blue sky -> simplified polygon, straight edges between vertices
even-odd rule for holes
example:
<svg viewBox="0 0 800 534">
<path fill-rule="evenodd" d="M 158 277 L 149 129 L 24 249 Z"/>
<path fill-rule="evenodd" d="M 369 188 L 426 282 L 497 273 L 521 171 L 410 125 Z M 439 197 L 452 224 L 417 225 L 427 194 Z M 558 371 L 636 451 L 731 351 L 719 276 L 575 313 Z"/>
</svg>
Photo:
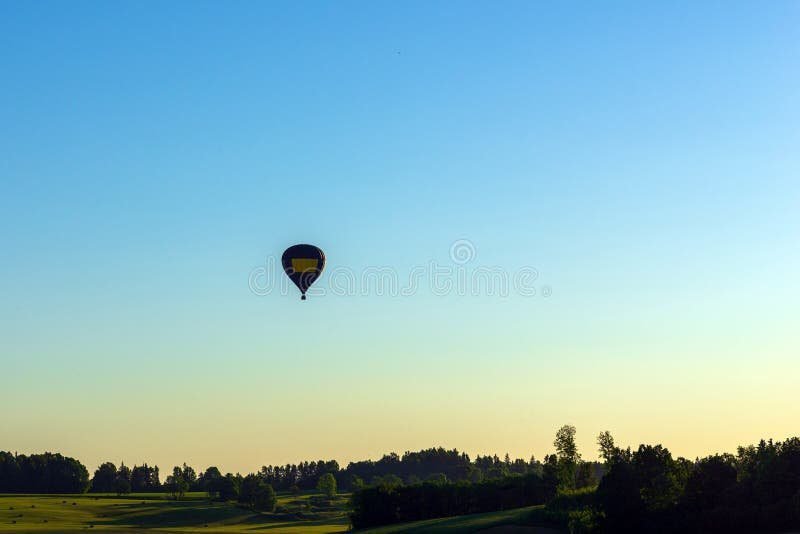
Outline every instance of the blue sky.
<svg viewBox="0 0 800 534">
<path fill-rule="evenodd" d="M 185 461 L 243 471 L 270 463 L 325 456 L 345 460 L 435 445 L 524 456 L 549 452 L 555 428 L 568 421 L 578 426 L 580 446 L 592 457 L 594 435 L 608 428 L 625 444 L 656 440 L 689 457 L 795 431 L 788 392 L 797 388 L 798 238 L 800 191 L 800 7 L 795 3 L 592 4 L 498 3 L 108 3 L 4 2 L 0 7 L 0 360 L 4 373 L 0 399 L 0 446 L 23 451 L 62 450 L 93 466 L 106 459 L 171 464 Z M 330 268 L 392 267 L 402 276 L 431 260 L 450 266 L 448 250 L 457 239 L 468 239 L 478 253 L 468 266 L 536 267 L 538 296 L 436 296 L 423 289 L 411 297 L 325 295 L 300 304 L 296 294 L 257 296 L 247 289 L 250 272 L 298 241 L 324 248 Z M 209 433 L 209 423 L 230 428 L 227 434 Z"/>
</svg>

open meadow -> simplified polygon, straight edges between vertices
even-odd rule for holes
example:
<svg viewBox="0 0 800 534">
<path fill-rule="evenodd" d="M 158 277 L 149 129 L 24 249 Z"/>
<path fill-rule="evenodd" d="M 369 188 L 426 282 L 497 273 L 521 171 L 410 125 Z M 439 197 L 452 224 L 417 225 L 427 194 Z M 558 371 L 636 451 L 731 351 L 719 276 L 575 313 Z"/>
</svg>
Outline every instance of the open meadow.
<svg viewBox="0 0 800 534">
<path fill-rule="evenodd" d="M 180 501 L 171 500 L 162 495 L 149 493 L 133 494 L 121 497 L 109 494 L 59 495 L 20 495 L 0 494 L 0 532 L 17 534 L 36 533 L 75 533 L 80 532 L 125 533 L 134 532 L 173 533 L 202 532 L 211 534 L 252 533 L 278 534 L 283 533 L 331 533 L 348 531 L 347 502 L 349 495 L 340 495 L 325 504 L 318 494 L 278 494 L 278 513 L 257 513 L 230 503 L 210 502 L 204 493 L 189 493 Z M 371 534 L 384 534 L 406 532 L 432 533 L 489 532 L 532 532 L 536 534 L 550 534 L 558 531 L 547 528 L 530 526 L 529 517 L 532 511 L 542 507 L 536 506 L 505 511 L 436 519 L 391 525 L 362 531 Z"/>
<path fill-rule="evenodd" d="M 279 494 L 276 513 L 258 513 L 231 503 L 212 502 L 202 493 L 189 493 L 180 501 L 169 500 L 163 494 L 143 493 L 120 497 L 109 494 L 57 495 L 0 495 L 0 531 L 17 534 L 49 532 L 67 533 L 99 531 L 104 533 L 142 531 L 165 533 L 203 532 L 216 533 L 264 532 L 269 533 L 319 533 L 340 532 L 348 530 L 347 506 L 348 494 L 339 495 L 329 501 L 316 494 Z"/>
</svg>

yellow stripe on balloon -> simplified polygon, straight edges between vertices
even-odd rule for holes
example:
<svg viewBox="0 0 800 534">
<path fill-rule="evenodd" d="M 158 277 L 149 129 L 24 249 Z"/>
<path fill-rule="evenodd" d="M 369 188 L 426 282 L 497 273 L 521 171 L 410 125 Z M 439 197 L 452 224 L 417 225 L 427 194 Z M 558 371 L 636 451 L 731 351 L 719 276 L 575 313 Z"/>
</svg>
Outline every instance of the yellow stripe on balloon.
<svg viewBox="0 0 800 534">
<path fill-rule="evenodd" d="M 318 264 L 318 259 L 298 258 L 293 258 L 291 261 L 293 269 L 295 273 L 304 273 L 304 272 L 317 270 Z"/>
</svg>

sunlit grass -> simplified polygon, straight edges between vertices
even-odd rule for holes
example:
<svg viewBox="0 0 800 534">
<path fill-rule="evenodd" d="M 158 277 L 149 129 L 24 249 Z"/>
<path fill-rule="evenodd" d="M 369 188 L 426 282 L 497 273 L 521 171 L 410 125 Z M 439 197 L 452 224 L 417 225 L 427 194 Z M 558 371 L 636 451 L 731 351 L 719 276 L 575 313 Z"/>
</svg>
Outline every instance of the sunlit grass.
<svg viewBox="0 0 800 534">
<path fill-rule="evenodd" d="M 271 533 L 314 532 L 341 532 L 348 529 L 347 508 L 347 495 L 342 495 L 329 502 L 309 493 L 299 495 L 283 494 L 278 495 L 278 508 L 275 513 L 257 513 L 230 503 L 211 502 L 204 493 L 189 493 L 180 501 L 171 500 L 162 494 L 142 493 L 118 497 L 112 494 L 62 495 L 0 495 L 0 532 L 18 533 L 51 532 L 67 533 L 95 531 L 105 532 L 128 532 L 145 529 L 154 532 L 195 532 L 222 533 L 267 531 Z"/>
<path fill-rule="evenodd" d="M 527 532 L 537 534 L 557 534 L 557 530 L 541 527 L 534 527 L 529 524 L 528 517 L 532 511 L 543 507 L 542 505 L 495 512 L 426 520 L 422 521 L 396 524 L 362 531 L 366 534 L 421 533 L 444 533 L 449 534 L 482 531 L 486 530 L 490 533 L 493 528 L 508 528 L 510 533 L 516 527 Z"/>
</svg>

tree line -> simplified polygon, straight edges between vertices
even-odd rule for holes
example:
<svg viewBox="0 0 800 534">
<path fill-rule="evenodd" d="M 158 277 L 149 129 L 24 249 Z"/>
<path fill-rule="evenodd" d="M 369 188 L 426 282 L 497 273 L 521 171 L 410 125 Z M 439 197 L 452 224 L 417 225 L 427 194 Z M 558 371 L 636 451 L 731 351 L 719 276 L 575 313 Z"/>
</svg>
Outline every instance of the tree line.
<svg viewBox="0 0 800 534">
<path fill-rule="evenodd" d="M 497 456 L 478 456 L 474 461 L 465 453 L 439 447 L 401 454 L 389 453 L 379 459 L 351 462 L 343 470 L 336 460 L 305 461 L 294 464 L 262 466 L 258 472 L 245 475 L 230 473 L 223 475 L 215 465 L 199 472 L 186 463 L 174 467 L 163 480 L 159 466 L 137 465 L 130 467 L 124 463 L 104 462 L 89 476 L 87 469 L 78 460 L 51 453 L 29 456 L 0 452 L 0 492 L 61 493 L 80 493 L 86 491 L 99 493 L 164 492 L 178 499 L 188 492 L 206 492 L 216 498 L 236 499 L 248 476 L 256 477 L 276 491 L 303 491 L 317 488 L 321 478 L 334 481 L 338 489 L 351 490 L 385 483 L 392 485 L 412 485 L 425 482 L 481 481 L 499 479 L 509 476 L 543 472 L 543 464 L 532 457 L 528 460 L 510 458 L 508 454 L 502 459 Z"/>
<path fill-rule="evenodd" d="M 800 438 L 794 437 L 781 442 L 762 440 L 755 446 L 738 447 L 736 454 L 716 454 L 691 461 L 681 457 L 673 458 L 669 450 L 660 445 L 640 445 L 636 450 L 617 448 L 608 435 L 600 449 L 609 468 L 596 490 L 594 501 L 584 508 L 585 531 L 608 532 L 780 532 L 800 528 Z"/>
<path fill-rule="evenodd" d="M 351 501 L 352 506 L 351 521 L 356 529 L 425 519 L 494 511 L 545 503 L 554 499 L 559 492 L 593 487 L 604 472 L 603 466 L 595 462 L 582 461 L 575 442 L 576 431 L 574 427 L 566 425 L 557 431 L 554 443 L 556 453 L 545 456 L 542 463 L 532 458 L 528 461 L 511 461 L 507 454 L 503 461 L 496 457 L 479 457 L 471 464 L 465 454 L 457 464 L 462 469 L 452 482 L 445 477 L 404 485 L 399 477 L 386 476 L 354 492 Z M 412 453 L 410 459 L 418 456 Z"/>
<path fill-rule="evenodd" d="M 116 466 L 109 461 L 99 466 L 92 477 L 80 461 L 54 453 L 20 455 L 0 451 L 0 493 L 55 493 L 159 491 L 179 500 L 187 491 L 204 491 L 213 499 L 238 502 L 258 510 L 275 510 L 275 490 L 297 492 L 315 488 L 330 499 L 342 488 L 352 491 L 352 523 L 358 527 L 511 508 L 533 504 L 547 504 L 531 514 L 532 525 L 551 523 L 578 532 L 776 532 L 800 528 L 800 437 L 782 441 L 762 440 L 756 445 L 739 447 L 735 454 L 717 454 L 697 459 L 675 458 L 664 446 L 643 444 L 634 449 L 618 447 L 610 433 L 602 432 L 597 439 L 600 462 L 583 460 L 575 442 L 576 428 L 566 425 L 556 432 L 553 454 L 546 455 L 542 461 L 480 456 L 474 460 L 454 449 L 433 448 L 415 452 L 384 455 L 381 459 L 352 462 L 342 470 L 333 459 L 265 467 L 247 475 L 223 473 L 213 466 L 199 473 L 186 463 L 174 467 L 162 483 L 158 466 Z"/>
<path fill-rule="evenodd" d="M 474 461 L 466 454 L 455 449 L 449 450 L 440 447 L 402 454 L 389 453 L 379 459 L 351 462 L 343 470 L 336 460 L 303 461 L 296 464 L 274 465 L 265 465 L 255 474 L 277 491 L 299 491 L 315 489 L 321 477 L 327 474 L 332 475 L 339 489 L 350 490 L 377 485 L 385 481 L 408 486 L 424 482 L 451 482 L 462 481 L 477 482 L 533 473 L 542 474 L 544 464 L 532 457 L 528 460 L 518 459 L 512 460 L 507 453 L 502 459 L 496 455 L 490 456 L 477 456 Z M 174 489 L 189 492 L 199 491 L 225 494 L 229 489 L 229 484 L 220 482 L 221 477 L 236 481 L 245 478 L 238 474 L 229 473 L 223 476 L 218 467 L 212 466 L 199 473 L 190 465 L 175 466 L 163 483 L 159 481 L 159 466 L 150 467 L 146 464 L 129 468 L 123 464 L 117 468 L 113 462 L 106 462 L 97 469 L 92 477 L 89 492 L 169 492 Z"/>
<path fill-rule="evenodd" d="M 83 493 L 89 488 L 90 484 L 88 471 L 80 462 L 75 459 L 52 453 L 25 455 L 16 455 L 9 452 L 0 451 L 0 493 Z"/>
<path fill-rule="evenodd" d="M 355 491 L 351 498 L 351 523 L 354 528 L 364 528 L 395 523 L 515 508 L 546 502 L 556 494 L 556 479 L 533 473 L 518 475 L 478 482 L 463 481 L 452 483 L 442 481 L 418 483 L 411 485 L 393 484 L 384 482 Z"/>
<path fill-rule="evenodd" d="M 99 466 L 95 472 L 90 485 L 90 492 L 114 492 L 118 494 L 126 494 L 132 492 L 142 492 L 159 491 L 161 486 L 158 466 L 151 467 L 146 464 L 129 468 L 122 463 L 118 469 L 112 462 L 105 462 Z"/>
<path fill-rule="evenodd" d="M 532 510 L 527 519 L 529 525 L 562 527 L 573 533 L 708 533 L 783 532 L 800 529 L 800 438 L 795 437 L 782 441 L 762 440 L 756 445 L 738 447 L 736 454 L 716 454 L 692 460 L 674 456 L 662 445 L 641 444 L 635 449 L 618 447 L 609 431 L 597 437 L 598 450 L 602 463 L 583 461 L 575 443 L 575 428 L 567 425 L 558 430 L 554 444 L 556 452 L 545 457 L 538 469 L 528 474 L 512 474 L 487 481 L 427 482 L 404 486 L 399 477 L 362 488 L 352 495 L 352 524 L 358 528 L 424 519 L 498 510 L 544 503 L 545 508 Z"/>
</svg>

